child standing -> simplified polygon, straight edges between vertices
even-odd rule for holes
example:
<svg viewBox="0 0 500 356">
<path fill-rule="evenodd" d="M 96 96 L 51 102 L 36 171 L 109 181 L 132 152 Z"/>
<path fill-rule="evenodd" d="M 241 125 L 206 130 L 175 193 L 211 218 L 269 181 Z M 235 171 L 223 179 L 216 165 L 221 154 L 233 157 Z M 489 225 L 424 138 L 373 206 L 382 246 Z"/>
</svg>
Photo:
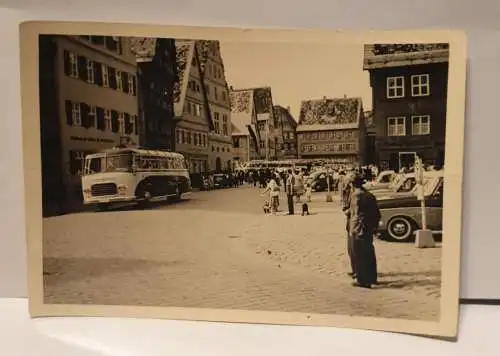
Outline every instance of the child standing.
<svg viewBox="0 0 500 356">
<path fill-rule="evenodd" d="M 312 188 L 312 186 L 308 179 L 305 184 L 306 189 L 305 193 L 307 201 L 310 202 L 311 202 Z"/>
</svg>

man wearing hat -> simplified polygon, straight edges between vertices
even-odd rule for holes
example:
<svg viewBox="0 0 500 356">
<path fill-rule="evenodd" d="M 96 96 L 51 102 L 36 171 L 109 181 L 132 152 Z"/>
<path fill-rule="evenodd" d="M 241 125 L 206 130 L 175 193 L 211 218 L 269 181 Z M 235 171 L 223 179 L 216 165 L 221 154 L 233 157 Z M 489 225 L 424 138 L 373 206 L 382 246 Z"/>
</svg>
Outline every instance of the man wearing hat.
<svg viewBox="0 0 500 356">
<path fill-rule="evenodd" d="M 353 285 L 357 287 L 370 288 L 372 285 L 377 283 L 377 265 L 373 239 L 380 220 L 380 213 L 375 196 L 363 188 L 364 180 L 361 176 L 357 174 L 352 179 L 352 191 L 350 197 L 348 219 L 349 219 L 348 228 L 349 235 L 352 245 L 352 252 L 354 256 L 355 275 L 356 281 Z"/>
</svg>

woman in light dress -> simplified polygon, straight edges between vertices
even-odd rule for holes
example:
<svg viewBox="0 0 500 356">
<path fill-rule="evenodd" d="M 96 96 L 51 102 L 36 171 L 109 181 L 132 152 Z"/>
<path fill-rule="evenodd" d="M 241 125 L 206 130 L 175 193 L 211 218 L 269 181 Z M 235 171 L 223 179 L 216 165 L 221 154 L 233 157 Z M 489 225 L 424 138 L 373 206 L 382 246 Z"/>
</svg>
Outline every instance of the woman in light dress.
<svg viewBox="0 0 500 356">
<path fill-rule="evenodd" d="M 261 195 L 266 195 L 264 194 L 269 193 L 271 209 L 271 211 L 273 214 L 277 212 L 278 211 L 279 201 L 280 190 L 280 186 L 277 184 L 275 179 L 271 179 L 267 185 L 267 186 Z"/>
</svg>

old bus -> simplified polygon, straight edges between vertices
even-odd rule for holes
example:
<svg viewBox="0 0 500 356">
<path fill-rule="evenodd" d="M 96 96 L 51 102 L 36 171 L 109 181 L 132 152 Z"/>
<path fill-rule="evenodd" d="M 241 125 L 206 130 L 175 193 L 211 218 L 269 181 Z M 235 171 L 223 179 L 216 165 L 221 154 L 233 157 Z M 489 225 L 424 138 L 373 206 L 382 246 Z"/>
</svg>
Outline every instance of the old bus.
<svg viewBox="0 0 500 356">
<path fill-rule="evenodd" d="M 104 210 L 111 205 L 127 203 L 146 203 L 170 199 L 179 201 L 191 192 L 191 183 L 184 156 L 178 153 L 130 148 L 118 148 L 106 150 L 86 156 L 82 178 L 82 185 L 84 204 L 95 205 Z"/>
</svg>

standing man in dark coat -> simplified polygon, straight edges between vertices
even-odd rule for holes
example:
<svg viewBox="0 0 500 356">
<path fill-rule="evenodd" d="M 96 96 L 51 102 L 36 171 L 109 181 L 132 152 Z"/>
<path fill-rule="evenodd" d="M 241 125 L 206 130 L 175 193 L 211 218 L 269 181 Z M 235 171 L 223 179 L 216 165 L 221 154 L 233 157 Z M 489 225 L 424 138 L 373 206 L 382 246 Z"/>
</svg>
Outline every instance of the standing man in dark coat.
<svg viewBox="0 0 500 356">
<path fill-rule="evenodd" d="M 291 169 L 290 171 L 289 169 L 287 178 L 285 184 L 285 189 L 287 197 L 288 209 L 288 215 L 294 215 L 294 189 L 295 181 L 294 176 Z"/>
<path fill-rule="evenodd" d="M 350 262 L 351 271 L 348 275 L 354 279 L 356 278 L 356 270 L 355 259 L 353 249 L 353 242 L 351 236 L 349 232 L 350 218 L 350 199 L 352 191 L 352 187 L 351 183 L 353 177 L 349 176 L 342 175 L 340 177 L 342 180 L 341 184 L 342 188 L 341 195 L 342 210 L 346 215 L 346 221 L 347 243 L 347 250 Z"/>
<path fill-rule="evenodd" d="M 353 189 L 350 200 L 349 217 L 349 233 L 352 240 L 354 256 L 356 276 L 357 281 L 353 285 L 359 287 L 368 288 L 377 283 L 377 265 L 373 238 L 380 220 L 380 213 L 375 196 L 363 188 L 364 180 L 359 175 L 353 178 L 352 185 Z"/>
</svg>

